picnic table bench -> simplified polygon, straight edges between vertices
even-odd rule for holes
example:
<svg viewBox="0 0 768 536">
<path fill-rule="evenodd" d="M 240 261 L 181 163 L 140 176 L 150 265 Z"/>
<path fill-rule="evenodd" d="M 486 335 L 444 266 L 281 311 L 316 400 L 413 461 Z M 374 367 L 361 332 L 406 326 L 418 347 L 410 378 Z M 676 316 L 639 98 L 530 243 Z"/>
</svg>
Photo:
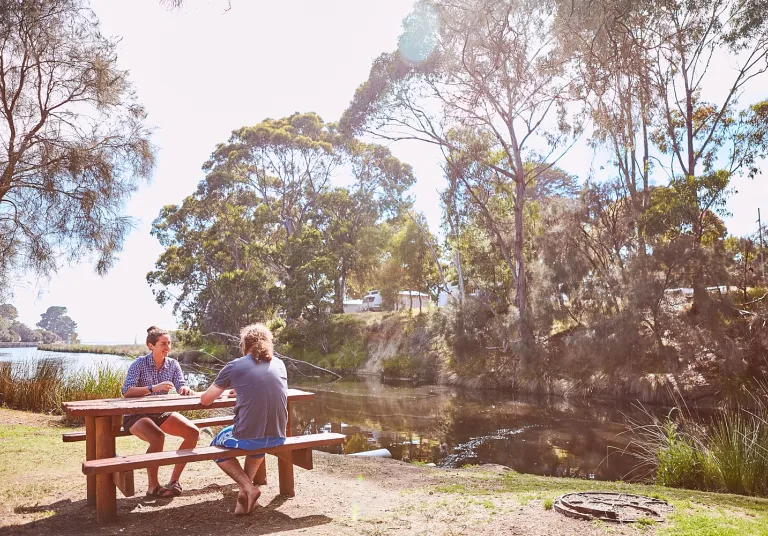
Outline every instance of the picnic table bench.
<svg viewBox="0 0 768 536">
<path fill-rule="evenodd" d="M 117 518 L 116 490 L 120 489 L 124 496 L 132 496 L 134 492 L 133 470 L 144 468 L 267 453 L 277 456 L 280 493 L 287 496 L 294 496 L 294 465 L 312 470 L 312 450 L 321 446 L 342 445 L 345 439 L 342 434 L 324 433 L 291 437 L 291 403 L 312 400 L 314 393 L 292 389 L 288 389 L 288 421 L 285 444 L 275 447 L 255 450 L 231 449 L 220 447 L 198 447 L 191 449 L 124 456 L 116 456 L 116 437 L 131 435 L 122 428 L 122 415 L 157 413 L 203 409 L 216 409 L 234 407 L 237 398 L 230 397 L 218 398 L 209 407 L 200 404 L 200 394 L 186 395 L 161 395 L 141 397 L 64 402 L 62 406 L 68 417 L 85 417 L 85 432 L 66 433 L 62 438 L 65 442 L 86 441 L 86 460 L 81 468 L 87 477 L 87 503 L 96 507 L 98 523 L 112 522 Z M 232 424 L 232 415 L 192 421 L 199 427 Z M 258 484 L 266 484 L 266 464 L 262 464 L 254 480 Z"/>
</svg>

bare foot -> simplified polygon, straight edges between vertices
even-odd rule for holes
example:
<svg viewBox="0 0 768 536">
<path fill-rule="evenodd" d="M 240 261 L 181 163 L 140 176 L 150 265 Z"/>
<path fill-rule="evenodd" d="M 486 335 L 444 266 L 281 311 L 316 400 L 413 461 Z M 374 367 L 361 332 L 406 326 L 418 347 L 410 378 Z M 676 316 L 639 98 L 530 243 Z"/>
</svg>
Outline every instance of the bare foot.
<svg viewBox="0 0 768 536">
<path fill-rule="evenodd" d="M 258 505 L 257 501 L 260 496 L 261 492 L 258 488 L 254 488 L 254 493 L 248 496 L 248 514 L 252 513 Z"/>
<path fill-rule="evenodd" d="M 248 507 L 248 497 L 246 493 L 242 491 L 240 491 L 237 498 L 237 502 L 234 513 L 235 516 L 243 516 L 249 514 Z"/>
<path fill-rule="evenodd" d="M 261 493 L 257 488 L 253 488 L 253 492 L 241 491 L 238 493 L 237 504 L 234 513 L 235 516 L 243 516 L 252 513 L 258 505 L 257 502 Z"/>
</svg>

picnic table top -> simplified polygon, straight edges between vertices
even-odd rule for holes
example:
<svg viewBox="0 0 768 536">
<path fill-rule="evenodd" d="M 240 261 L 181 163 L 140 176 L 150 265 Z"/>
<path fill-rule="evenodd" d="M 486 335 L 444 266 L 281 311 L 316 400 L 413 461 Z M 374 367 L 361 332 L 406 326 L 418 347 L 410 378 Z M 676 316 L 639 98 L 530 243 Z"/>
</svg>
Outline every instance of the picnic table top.
<svg viewBox="0 0 768 536">
<path fill-rule="evenodd" d="M 215 409 L 233 407 L 236 403 L 236 397 L 225 397 L 217 399 L 210 406 L 205 406 L 200 403 L 202 392 L 190 395 L 157 395 L 141 397 L 91 400 L 63 402 L 62 406 L 68 417 L 83 416 L 98 417 L 105 416 L 156 413 L 202 409 Z M 295 389 L 288 389 L 288 402 L 293 402 L 314 399 L 314 393 Z"/>
</svg>

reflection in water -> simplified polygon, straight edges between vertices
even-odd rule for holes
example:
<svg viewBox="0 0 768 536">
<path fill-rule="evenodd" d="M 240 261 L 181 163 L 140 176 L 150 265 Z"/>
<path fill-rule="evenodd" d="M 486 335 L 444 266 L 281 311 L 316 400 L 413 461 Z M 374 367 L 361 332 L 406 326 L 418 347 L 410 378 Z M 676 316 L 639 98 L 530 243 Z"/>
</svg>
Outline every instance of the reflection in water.
<svg viewBox="0 0 768 536">
<path fill-rule="evenodd" d="M 629 437 L 625 434 L 624 415 L 639 417 L 639 411 L 630 404 L 618 404 L 614 401 L 572 401 L 542 397 L 522 396 L 513 397 L 496 392 L 475 392 L 439 386 L 420 387 L 388 385 L 375 381 L 345 381 L 328 384 L 292 384 L 316 392 L 315 400 L 309 404 L 293 404 L 292 433 L 341 432 L 348 436 L 345 453 L 387 448 L 396 459 L 425 462 L 448 467 L 488 463 L 501 464 L 526 473 L 612 480 L 625 478 L 636 464 L 633 458 L 620 452 L 628 447 Z"/>
</svg>

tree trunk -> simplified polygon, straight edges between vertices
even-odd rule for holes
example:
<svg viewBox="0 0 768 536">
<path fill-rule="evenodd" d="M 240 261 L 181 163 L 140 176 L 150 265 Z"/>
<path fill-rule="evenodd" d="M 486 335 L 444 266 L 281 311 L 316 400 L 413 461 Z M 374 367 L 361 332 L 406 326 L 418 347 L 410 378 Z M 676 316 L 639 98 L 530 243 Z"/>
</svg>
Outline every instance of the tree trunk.
<svg viewBox="0 0 768 536">
<path fill-rule="evenodd" d="M 533 341 L 533 332 L 529 317 L 524 252 L 524 218 L 523 210 L 525 202 L 526 186 L 525 178 L 523 169 L 519 169 L 517 174 L 523 176 L 516 181 L 516 194 L 514 204 L 515 236 L 514 243 L 515 278 L 515 305 L 519 312 L 519 319 L 518 334 L 522 342 L 527 345 Z"/>
<path fill-rule="evenodd" d="M 336 281 L 334 287 L 334 305 L 333 307 L 334 313 L 343 313 L 344 311 L 343 303 L 345 298 L 346 284 L 346 279 L 344 275 L 341 275 Z"/>
</svg>

